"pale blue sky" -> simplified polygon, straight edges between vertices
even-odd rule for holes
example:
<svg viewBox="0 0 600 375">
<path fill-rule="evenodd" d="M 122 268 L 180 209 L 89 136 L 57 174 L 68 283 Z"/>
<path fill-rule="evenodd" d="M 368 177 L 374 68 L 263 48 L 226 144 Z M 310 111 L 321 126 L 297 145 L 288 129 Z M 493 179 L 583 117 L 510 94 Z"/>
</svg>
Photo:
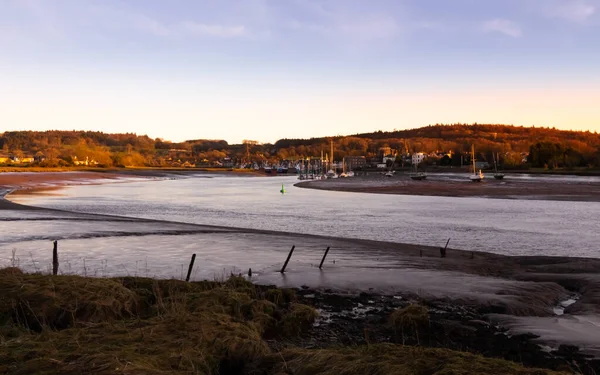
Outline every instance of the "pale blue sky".
<svg viewBox="0 0 600 375">
<path fill-rule="evenodd" d="M 600 130 L 600 0 L 185 0 L 0 0 L 0 130 L 33 129 L 81 129 L 111 132 L 134 132 L 176 141 L 198 138 L 219 138 L 235 143 L 247 138 L 269 143 L 284 137 L 308 137 L 417 127 L 431 123 L 470 122 L 554 126 L 567 129 Z"/>
</svg>

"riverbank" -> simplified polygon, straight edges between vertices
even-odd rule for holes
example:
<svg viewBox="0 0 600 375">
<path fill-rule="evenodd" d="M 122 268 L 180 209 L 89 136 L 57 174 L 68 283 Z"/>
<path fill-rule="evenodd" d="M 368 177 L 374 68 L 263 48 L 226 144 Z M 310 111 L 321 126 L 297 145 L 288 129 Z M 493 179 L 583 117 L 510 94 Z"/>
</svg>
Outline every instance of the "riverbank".
<svg viewBox="0 0 600 375">
<path fill-rule="evenodd" d="M 158 169 L 135 168 L 115 169 L 91 169 L 87 170 L 77 169 L 68 169 L 52 171 L 47 171 L 42 168 L 33 171 L 27 168 L 15 168 L 13 169 L 0 171 L 0 196 L 7 194 L 26 194 L 43 191 L 48 192 L 58 189 L 62 186 L 98 184 L 103 183 L 126 182 L 138 179 L 167 179 L 182 178 L 199 175 L 216 173 L 220 175 L 243 176 L 263 176 L 254 172 L 223 170 L 225 169 L 197 170 L 170 168 Z M 5 200 L 0 200 L 0 207 L 7 204 Z"/>
<path fill-rule="evenodd" d="M 563 374 L 573 373 L 579 367 L 585 375 L 589 368 L 565 349 L 567 357 L 559 359 L 548 356 L 522 337 L 510 337 L 482 322 L 466 310 L 453 310 L 448 306 L 425 306 L 414 300 L 371 301 L 378 297 L 365 294 L 357 297 L 315 294 L 308 290 L 284 289 L 253 284 L 238 276 L 222 281 L 188 282 L 131 277 L 104 279 L 70 276 L 27 275 L 15 268 L 0 269 L 0 285 L 4 291 L 0 306 L 0 317 L 3 323 L 0 327 L 0 372 L 7 374 L 31 373 L 158 374 L 166 373 L 237 374 L 440 374 L 444 373 L 477 374 L 559 374 L 546 369 L 561 370 Z M 352 316 L 359 301 L 382 309 L 374 320 L 371 308 L 362 309 L 370 319 L 368 324 Z M 465 325 L 450 324 L 451 315 L 461 317 Z M 337 315 L 345 317 L 342 330 Z M 545 369 L 526 368 L 516 362 Z M 337 312 L 326 309 L 333 304 Z"/>
<path fill-rule="evenodd" d="M 513 257 L 449 248 L 445 258 L 441 258 L 437 247 L 234 228 L 226 228 L 101 215 L 79 214 L 13 205 L 3 219 L 3 226 L 12 225 L 19 231 L 31 226 L 35 232 L 27 251 L 31 251 L 22 265 L 32 272 L 44 268 L 51 251 L 45 250 L 49 239 L 60 239 L 61 273 L 97 274 L 113 277 L 164 272 L 162 277 L 179 277 L 179 268 L 171 259 L 185 259 L 185 268 L 191 252 L 197 252 L 200 264 L 198 274 L 194 273 L 192 280 L 213 279 L 214 272 L 235 266 L 247 273 L 248 267 L 253 269 L 252 281 L 261 285 L 273 285 L 284 288 L 303 288 L 309 291 L 307 300 L 314 299 L 316 307 L 332 314 L 331 320 L 339 322 L 321 334 L 335 333 L 319 340 L 357 340 L 365 335 L 362 327 L 367 327 L 374 341 L 385 343 L 390 332 L 369 325 L 374 321 L 388 320 L 386 306 L 394 306 L 394 301 L 419 301 L 433 310 L 447 311 L 438 317 L 463 332 L 468 347 L 487 348 L 485 342 L 477 344 L 479 335 L 466 334 L 474 329 L 468 320 L 478 320 L 498 329 L 494 334 L 527 337 L 527 344 L 543 352 L 541 345 L 557 361 L 565 362 L 564 351 L 584 366 L 595 366 L 592 357 L 600 355 L 600 337 L 598 317 L 600 302 L 600 260 L 564 257 Z M 285 274 L 278 273 L 292 243 L 299 245 Z M 153 271 L 137 272 L 137 261 L 145 258 L 146 266 L 161 265 Z M 345 311 L 363 312 L 351 328 L 345 323 L 349 318 Z M 332 250 L 322 270 L 317 267 L 326 246 L 331 246 Z M 112 268 L 106 269 L 104 256 L 107 249 L 127 249 L 109 254 Z M 453 311 L 469 311 L 465 322 L 457 315 L 447 314 Z M 83 265 L 72 254 L 80 254 L 86 248 Z M 126 256 L 135 251 L 135 245 L 143 248 L 139 256 Z M 175 254 L 167 251 L 166 245 L 182 250 Z M 44 240 L 42 252 L 35 248 L 38 240 Z M 366 299 L 351 299 L 362 292 Z M 3 248 L 8 257 L 12 245 Z M 352 331 L 352 338 L 344 337 L 346 331 Z M 419 332 L 420 337 L 426 337 L 426 332 Z M 8 229 L 4 237 L 12 235 Z"/>
<path fill-rule="evenodd" d="M 427 196 L 471 197 L 506 199 L 525 199 L 569 201 L 600 202 L 600 182 L 595 177 L 570 179 L 566 177 L 557 179 L 552 176 L 544 176 L 535 181 L 524 178 L 509 175 L 502 180 L 496 180 L 491 176 L 487 177 L 480 183 L 473 183 L 468 180 L 467 175 L 429 174 L 427 180 L 413 181 L 408 174 L 399 173 L 390 178 L 378 173 L 372 173 L 366 176 L 362 175 L 351 178 L 344 178 L 299 182 L 295 186 L 305 188 L 336 191 Z"/>
</svg>

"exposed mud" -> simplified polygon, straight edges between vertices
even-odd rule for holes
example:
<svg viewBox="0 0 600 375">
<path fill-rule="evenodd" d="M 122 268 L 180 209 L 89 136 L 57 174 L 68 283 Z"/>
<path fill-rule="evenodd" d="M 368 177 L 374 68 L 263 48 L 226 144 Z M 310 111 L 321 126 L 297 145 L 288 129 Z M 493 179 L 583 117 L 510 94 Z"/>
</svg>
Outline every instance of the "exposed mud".
<svg viewBox="0 0 600 375">
<path fill-rule="evenodd" d="M 303 289 L 298 292 L 300 302 L 314 306 L 318 309 L 320 315 L 309 335 L 290 341 L 288 345 L 295 345 L 307 348 L 323 348 L 341 346 L 350 346 L 391 342 L 402 344 L 444 348 L 477 353 L 490 357 L 502 358 L 524 364 L 529 367 L 537 367 L 594 375 L 600 372 L 600 360 L 582 352 L 574 345 L 558 345 L 551 347 L 539 343 L 539 335 L 514 331 L 498 323 L 497 318 L 484 308 L 461 305 L 449 302 L 437 301 L 424 301 L 413 295 L 401 295 L 391 296 L 363 293 L 359 295 L 346 295 L 334 294 L 307 289 Z M 416 325 L 414 329 L 399 330 L 392 323 L 390 317 L 394 311 L 416 303 L 425 305 L 428 312 L 428 324 Z M 287 344 L 270 342 L 279 349 Z"/>
<path fill-rule="evenodd" d="M 596 179 L 562 179 L 557 182 L 556 179 L 540 177 L 544 182 L 507 177 L 498 181 L 491 176 L 480 183 L 473 183 L 468 180 L 468 174 L 455 174 L 450 177 L 446 174 L 430 174 L 427 180 L 417 181 L 410 180 L 409 174 L 398 174 L 391 177 L 386 177 L 378 173 L 371 173 L 370 175 L 336 179 L 308 181 L 297 183 L 296 186 L 305 188 L 351 192 L 412 195 L 495 198 L 508 199 L 525 199 L 567 201 L 579 201 L 600 202 L 600 182 Z"/>
</svg>

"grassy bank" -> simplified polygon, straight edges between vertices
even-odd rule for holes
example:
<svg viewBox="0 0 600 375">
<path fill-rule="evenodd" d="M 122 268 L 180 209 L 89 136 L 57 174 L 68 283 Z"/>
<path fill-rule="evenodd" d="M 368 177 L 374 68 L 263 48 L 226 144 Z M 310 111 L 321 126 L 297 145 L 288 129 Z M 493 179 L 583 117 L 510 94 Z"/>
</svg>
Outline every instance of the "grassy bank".
<svg viewBox="0 0 600 375">
<path fill-rule="evenodd" d="M 0 269 L 0 373 L 7 374 L 116 374 L 336 374 L 553 374 L 549 371 L 526 369 L 514 363 L 450 350 L 387 344 L 319 349 L 298 348 L 290 344 L 297 337 L 308 334 L 317 315 L 313 307 L 297 303 L 295 290 L 256 286 L 239 277 L 233 277 L 223 282 L 187 282 L 132 277 L 108 279 L 24 274 L 16 268 Z M 415 324 L 427 324 L 426 311 L 417 308 L 395 312 L 389 323 L 400 329 L 409 329 Z"/>
</svg>

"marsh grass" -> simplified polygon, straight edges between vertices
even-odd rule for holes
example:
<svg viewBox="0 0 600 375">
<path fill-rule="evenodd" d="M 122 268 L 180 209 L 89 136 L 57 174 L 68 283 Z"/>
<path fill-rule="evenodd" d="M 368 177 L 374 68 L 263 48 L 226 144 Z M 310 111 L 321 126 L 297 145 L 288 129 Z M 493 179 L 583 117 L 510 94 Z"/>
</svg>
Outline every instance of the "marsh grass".
<svg viewBox="0 0 600 375">
<path fill-rule="evenodd" d="M 407 335 L 414 336 L 418 344 L 420 344 L 419 335 L 419 330 L 426 328 L 429 324 L 429 317 L 428 310 L 425 306 L 418 304 L 412 304 L 403 308 L 395 310 L 390 316 L 389 321 L 394 330 L 397 335 L 400 335 L 403 345 L 406 341 Z"/>
<path fill-rule="evenodd" d="M 140 277 L 96 278 L 68 275 L 55 276 L 23 273 L 16 266 L 0 270 L 0 373 L 5 374 L 321 374 L 492 374 L 550 374 L 550 372 L 527 370 L 513 363 L 444 350 L 391 345 L 372 345 L 368 347 L 309 350 L 292 347 L 276 353 L 268 342 L 287 342 L 309 331 L 318 313 L 311 307 L 297 303 L 294 290 L 256 286 L 241 277 L 234 276 L 222 281 L 185 282 L 177 280 L 159 280 Z"/>
<path fill-rule="evenodd" d="M 351 375 L 362 374 L 377 375 L 400 374 L 425 375 L 488 375 L 492 374 L 515 375 L 530 375 L 559 374 L 549 371 L 523 368 L 517 364 L 498 359 L 492 359 L 468 353 L 455 352 L 450 350 L 416 347 L 388 344 L 377 344 L 355 348 L 344 348 L 313 350 L 305 349 L 288 349 L 266 357 L 260 365 L 262 370 L 254 374 L 283 374 L 306 375 L 318 374 L 323 375 Z"/>
</svg>

